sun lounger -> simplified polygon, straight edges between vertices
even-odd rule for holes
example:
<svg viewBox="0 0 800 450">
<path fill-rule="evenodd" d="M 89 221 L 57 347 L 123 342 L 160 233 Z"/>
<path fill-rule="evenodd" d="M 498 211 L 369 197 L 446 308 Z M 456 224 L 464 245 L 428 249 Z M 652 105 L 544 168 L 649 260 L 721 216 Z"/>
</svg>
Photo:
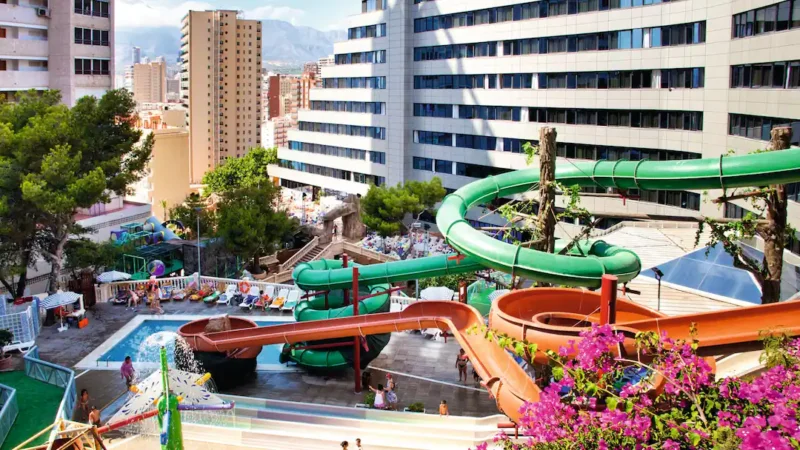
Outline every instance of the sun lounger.
<svg viewBox="0 0 800 450">
<path fill-rule="evenodd" d="M 286 300 L 289 293 L 289 289 L 284 288 L 279 291 L 277 296 L 270 305 L 270 309 L 279 310 L 284 304 Z"/>
<path fill-rule="evenodd" d="M 217 304 L 223 304 L 229 306 L 237 295 L 239 295 L 236 284 L 228 284 L 224 293 L 220 297 L 217 301 Z"/>
<path fill-rule="evenodd" d="M 159 290 L 159 294 L 158 294 L 160 302 L 169 301 L 172 299 L 173 286 L 162 286 Z"/>
<path fill-rule="evenodd" d="M 245 309 L 252 309 L 255 302 L 259 296 L 259 290 L 257 286 L 253 286 L 240 304 L 240 308 Z"/>
<path fill-rule="evenodd" d="M 299 300 L 301 291 L 296 289 L 290 291 L 286 300 L 284 304 L 281 308 L 281 311 L 293 311 Z"/>
</svg>

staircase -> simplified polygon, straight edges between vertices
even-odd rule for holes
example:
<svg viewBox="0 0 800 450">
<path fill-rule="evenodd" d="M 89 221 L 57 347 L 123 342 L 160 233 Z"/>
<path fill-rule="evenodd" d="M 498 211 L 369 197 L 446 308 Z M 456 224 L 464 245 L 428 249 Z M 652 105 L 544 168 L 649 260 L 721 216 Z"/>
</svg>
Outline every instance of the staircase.
<svg viewBox="0 0 800 450">
<path fill-rule="evenodd" d="M 491 441 L 498 431 L 497 424 L 508 420 L 505 416 L 495 415 L 483 418 L 459 417 L 455 416 L 443 417 L 433 414 L 408 413 L 370 410 L 316 404 L 301 403 L 222 395 L 225 400 L 235 402 L 235 416 L 216 417 L 209 426 L 184 422 L 183 427 L 186 448 L 240 450 L 260 448 L 269 449 L 280 449 L 325 450 L 339 448 L 339 443 L 347 439 L 354 448 L 355 437 L 361 438 L 365 448 L 372 450 L 465 450 L 483 442 Z M 115 449 L 142 448 L 143 441 L 138 441 L 111 447 Z"/>
<path fill-rule="evenodd" d="M 317 245 L 300 258 L 295 265 L 305 262 L 315 261 L 325 248 L 326 245 Z"/>
</svg>

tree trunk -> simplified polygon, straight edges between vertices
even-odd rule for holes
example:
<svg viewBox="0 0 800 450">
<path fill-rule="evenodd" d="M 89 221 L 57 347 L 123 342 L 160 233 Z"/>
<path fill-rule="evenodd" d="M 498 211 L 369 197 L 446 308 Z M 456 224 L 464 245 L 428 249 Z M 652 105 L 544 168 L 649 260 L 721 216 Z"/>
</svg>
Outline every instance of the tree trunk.
<svg viewBox="0 0 800 450">
<path fill-rule="evenodd" d="M 779 302 L 781 290 L 780 286 L 783 263 L 783 253 L 786 243 L 787 219 L 787 197 L 784 185 L 773 185 L 766 199 L 766 208 L 768 224 L 759 232 L 764 241 L 764 256 L 763 265 L 766 273 L 762 285 L 762 304 Z M 792 127 L 781 127 L 771 130 L 771 147 L 773 151 L 789 149 L 792 134 Z"/>
<path fill-rule="evenodd" d="M 536 246 L 537 250 L 553 254 L 555 238 L 554 234 L 555 228 L 555 175 L 556 151 L 556 141 L 557 133 L 555 128 L 543 127 L 540 130 L 539 148 L 540 168 L 540 175 L 538 229 L 540 234 L 539 238 L 540 242 Z"/>
<path fill-rule="evenodd" d="M 64 235 L 60 237 L 56 246 L 53 252 L 50 256 L 51 261 L 51 271 L 48 280 L 48 293 L 51 294 L 56 293 L 58 289 L 58 278 L 63 266 L 63 258 L 64 248 L 69 238 L 69 234 L 64 232 Z"/>
</svg>

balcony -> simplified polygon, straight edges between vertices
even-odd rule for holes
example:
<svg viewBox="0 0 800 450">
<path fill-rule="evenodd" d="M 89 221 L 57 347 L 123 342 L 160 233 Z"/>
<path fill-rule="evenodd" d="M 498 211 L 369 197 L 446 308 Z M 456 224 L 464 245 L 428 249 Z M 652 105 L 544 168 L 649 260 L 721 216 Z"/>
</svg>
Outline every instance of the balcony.
<svg viewBox="0 0 800 450">
<path fill-rule="evenodd" d="M 38 8 L 26 5 L 13 5 L 4 3 L 0 5 L 0 22 L 15 23 L 23 23 L 33 25 L 38 25 L 43 27 L 47 27 L 49 23 L 49 19 L 45 17 L 40 17 L 37 12 Z"/>
<path fill-rule="evenodd" d="M 47 40 L 32 40 L 10 39 L 0 39 L 0 54 L 7 56 L 27 57 L 36 58 L 44 58 L 48 57 L 49 51 L 49 45 Z"/>
<path fill-rule="evenodd" d="M 43 88 L 46 89 L 49 85 L 49 72 L 45 71 L 0 71 L 0 85 L 5 90 L 19 90 Z"/>
</svg>

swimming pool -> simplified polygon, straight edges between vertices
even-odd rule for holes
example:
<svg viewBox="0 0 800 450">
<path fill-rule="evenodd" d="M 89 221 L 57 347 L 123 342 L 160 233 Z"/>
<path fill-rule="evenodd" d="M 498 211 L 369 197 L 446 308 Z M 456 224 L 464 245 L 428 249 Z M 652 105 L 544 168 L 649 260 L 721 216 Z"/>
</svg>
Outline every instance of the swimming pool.
<svg viewBox="0 0 800 450">
<path fill-rule="evenodd" d="M 159 350 L 162 345 L 166 347 L 169 362 L 174 364 L 175 334 L 182 325 L 190 321 L 202 318 L 202 316 L 180 316 L 157 317 L 151 316 L 138 316 L 123 327 L 76 365 L 76 368 L 97 369 L 118 369 L 124 360 L 129 355 L 137 368 L 154 368 L 158 367 Z M 296 369 L 279 364 L 279 357 L 283 344 L 265 346 L 257 358 L 258 370 L 282 371 Z M 261 326 L 278 325 L 292 322 L 286 318 L 273 317 L 247 317 Z"/>
</svg>

